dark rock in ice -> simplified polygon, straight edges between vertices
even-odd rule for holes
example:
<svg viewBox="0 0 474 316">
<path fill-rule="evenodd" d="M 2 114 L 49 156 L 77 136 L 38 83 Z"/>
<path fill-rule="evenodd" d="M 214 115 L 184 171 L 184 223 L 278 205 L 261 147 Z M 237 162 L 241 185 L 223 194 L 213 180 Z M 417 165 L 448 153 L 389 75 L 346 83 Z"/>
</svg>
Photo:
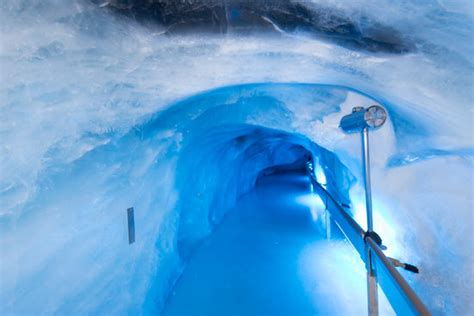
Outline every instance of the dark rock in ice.
<svg viewBox="0 0 474 316">
<path fill-rule="evenodd" d="M 414 50 L 415 45 L 402 37 L 395 29 L 380 24 L 363 17 L 356 20 L 342 13 L 336 9 L 325 7 L 303 0 L 297 1 L 265 0 L 122 0 L 91 0 L 96 4 L 113 12 L 125 15 L 145 24 L 157 24 L 165 27 L 166 33 L 171 34 L 193 32 L 229 33 L 279 32 L 291 33 L 298 32 L 319 37 L 346 47 L 374 52 L 397 53 L 402 53 Z"/>
</svg>

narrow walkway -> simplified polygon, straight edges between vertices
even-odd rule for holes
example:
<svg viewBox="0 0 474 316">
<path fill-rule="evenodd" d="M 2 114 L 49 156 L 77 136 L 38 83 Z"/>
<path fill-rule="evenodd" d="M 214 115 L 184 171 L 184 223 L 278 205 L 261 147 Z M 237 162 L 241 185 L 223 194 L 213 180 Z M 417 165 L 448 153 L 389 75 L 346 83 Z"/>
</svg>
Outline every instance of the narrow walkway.
<svg viewBox="0 0 474 316">
<path fill-rule="evenodd" d="M 310 184 L 302 175 L 286 175 L 267 177 L 251 192 L 240 199 L 238 203 L 227 215 L 219 227 L 203 244 L 196 252 L 170 295 L 162 314 L 166 316 L 227 316 L 240 315 L 245 316 L 262 315 L 367 315 L 366 303 L 365 269 L 358 255 L 346 241 L 327 241 L 316 226 L 315 215 L 324 214 L 322 209 L 310 211 L 310 206 L 297 202 L 306 200 L 302 196 L 310 194 Z"/>
</svg>

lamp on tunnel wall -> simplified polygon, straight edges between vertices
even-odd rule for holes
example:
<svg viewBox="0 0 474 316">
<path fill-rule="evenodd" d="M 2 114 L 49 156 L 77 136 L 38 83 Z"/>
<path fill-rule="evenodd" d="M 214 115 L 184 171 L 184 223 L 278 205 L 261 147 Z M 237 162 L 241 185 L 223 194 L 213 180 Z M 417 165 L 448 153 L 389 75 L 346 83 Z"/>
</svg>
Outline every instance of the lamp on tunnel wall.
<svg viewBox="0 0 474 316">
<path fill-rule="evenodd" d="M 354 133 L 359 132 L 362 136 L 362 144 L 363 162 L 364 174 L 363 172 L 364 179 L 366 203 L 367 219 L 367 232 L 373 232 L 372 206 L 371 195 L 370 170 L 369 141 L 369 129 L 376 129 L 381 127 L 385 123 L 387 116 L 386 110 L 382 107 L 377 105 L 374 105 L 367 108 L 359 107 L 355 107 L 352 109 L 352 113 L 343 117 L 340 122 L 340 126 L 343 131 L 347 133 Z"/>
<path fill-rule="evenodd" d="M 341 119 L 340 126 L 346 133 L 360 132 L 366 129 L 375 129 L 381 127 L 385 123 L 387 116 L 386 110 L 382 107 L 377 105 L 373 105 L 366 109 L 362 107 L 354 107 L 351 114 L 345 116 Z"/>
<path fill-rule="evenodd" d="M 367 108 L 361 107 L 354 107 L 351 114 L 346 115 L 341 119 L 340 124 L 341 129 L 347 133 L 361 133 L 362 142 L 363 166 L 363 172 L 365 191 L 367 222 L 367 229 L 366 236 L 370 236 L 375 240 L 379 240 L 381 246 L 381 240 L 379 236 L 373 232 L 373 225 L 372 206 L 371 193 L 370 170 L 369 139 L 369 130 L 380 128 L 385 122 L 387 118 L 387 113 L 384 108 L 378 105 L 374 105 Z M 377 284 L 376 273 L 374 264 L 369 247 L 366 247 L 367 263 L 367 279 L 369 315 L 378 315 L 378 305 Z"/>
</svg>

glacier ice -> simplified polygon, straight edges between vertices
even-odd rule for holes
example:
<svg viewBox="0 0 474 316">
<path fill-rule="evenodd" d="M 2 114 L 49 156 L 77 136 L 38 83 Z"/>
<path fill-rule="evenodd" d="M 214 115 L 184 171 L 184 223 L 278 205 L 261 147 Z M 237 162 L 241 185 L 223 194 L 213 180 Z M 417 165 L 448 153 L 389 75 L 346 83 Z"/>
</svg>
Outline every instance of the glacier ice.
<svg viewBox="0 0 474 316">
<path fill-rule="evenodd" d="M 390 114 L 389 124 L 372 135 L 375 226 L 389 247 L 389 253 L 420 266 L 422 274 L 406 278 L 435 314 L 464 314 L 473 310 L 473 237 L 470 227 L 473 220 L 473 143 L 472 90 L 473 50 L 472 31 L 473 6 L 469 2 L 431 1 L 313 1 L 338 12 L 355 23 L 384 23 L 417 47 L 405 54 L 392 54 L 348 47 L 297 32 L 270 34 L 180 34 L 169 36 L 122 16 L 113 14 L 89 1 L 31 0 L 5 0 L 0 5 L 1 130 L 0 163 L 0 297 L 2 312 L 13 314 L 26 313 L 158 313 L 171 286 L 183 268 L 188 253 L 199 240 L 209 234 L 238 196 L 250 189 L 260 170 L 275 164 L 294 162 L 300 145 L 318 155 L 331 191 L 352 204 L 355 218 L 363 225 L 359 138 L 343 134 L 337 127 L 340 117 L 355 105 L 383 104 Z M 136 208 L 137 242 L 131 248 L 126 242 L 125 209 L 132 206 Z"/>
</svg>

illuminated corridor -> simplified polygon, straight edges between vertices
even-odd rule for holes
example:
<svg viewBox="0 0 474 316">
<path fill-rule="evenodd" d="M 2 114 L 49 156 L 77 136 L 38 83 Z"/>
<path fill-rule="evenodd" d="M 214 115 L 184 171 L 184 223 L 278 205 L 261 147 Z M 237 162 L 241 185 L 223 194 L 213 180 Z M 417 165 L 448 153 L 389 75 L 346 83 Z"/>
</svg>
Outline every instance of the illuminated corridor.
<svg viewBox="0 0 474 316">
<path fill-rule="evenodd" d="M 339 232 L 333 240 L 327 240 L 324 223 L 325 209 L 312 194 L 307 174 L 294 172 L 266 176 L 260 180 L 255 189 L 242 197 L 226 215 L 216 231 L 198 246 L 170 294 L 163 311 L 163 316 L 206 315 L 336 315 L 362 315 L 367 313 L 365 267 L 358 254 L 347 241 L 342 240 Z M 381 309 L 384 315 L 393 314 L 382 293 Z"/>
<path fill-rule="evenodd" d="M 256 316 L 357 315 L 376 314 L 378 296 L 381 315 L 474 315 L 474 236 L 471 229 L 474 222 L 474 1 L 468 0 L 0 0 L 0 316 L 100 316 L 104 315 L 173 316 Z"/>
</svg>

